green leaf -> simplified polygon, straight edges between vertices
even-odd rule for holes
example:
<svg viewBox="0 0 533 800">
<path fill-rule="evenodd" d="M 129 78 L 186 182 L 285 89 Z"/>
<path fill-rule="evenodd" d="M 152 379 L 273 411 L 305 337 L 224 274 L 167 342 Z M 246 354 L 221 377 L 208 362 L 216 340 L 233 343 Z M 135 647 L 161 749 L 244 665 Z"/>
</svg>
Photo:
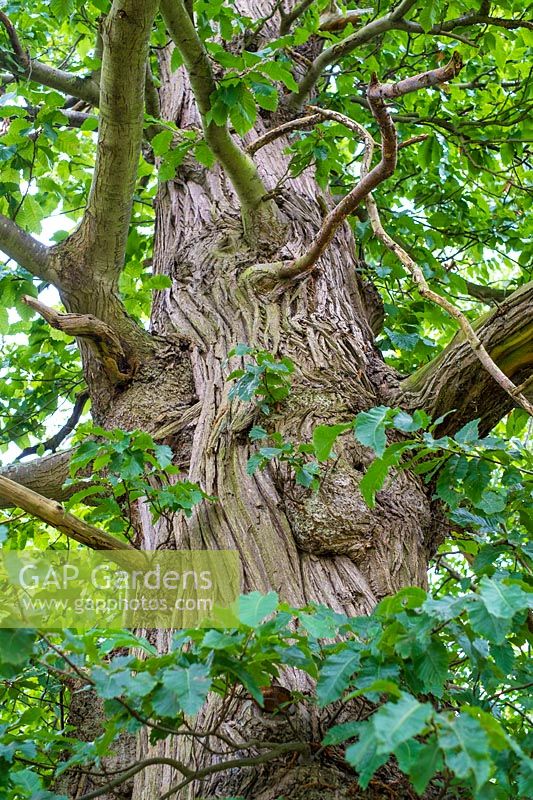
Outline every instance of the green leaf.
<svg viewBox="0 0 533 800">
<path fill-rule="evenodd" d="M 75 0 L 50 0 L 50 9 L 53 15 L 59 20 L 61 20 L 72 15 L 75 9 Z"/>
<path fill-rule="evenodd" d="M 335 425 L 320 425 L 314 428 L 312 436 L 312 440 L 315 450 L 316 459 L 321 462 L 325 461 L 330 457 L 331 451 L 338 436 L 345 431 L 349 429 L 350 425 L 340 424 Z"/>
<path fill-rule="evenodd" d="M 465 424 L 454 436 L 455 441 L 461 444 L 468 444 L 476 442 L 479 440 L 479 420 L 475 419 Z"/>
<path fill-rule="evenodd" d="M 424 692 L 433 694 L 438 697 L 442 697 L 444 681 L 449 677 L 449 654 L 445 644 L 435 639 L 432 639 L 429 646 L 425 647 L 421 655 L 415 658 L 413 664 L 414 670 L 417 678 L 421 683 Z"/>
<path fill-rule="evenodd" d="M 358 742 L 348 747 L 346 751 L 346 759 L 355 769 L 358 773 L 358 783 L 365 790 L 373 775 L 379 767 L 386 763 L 388 756 L 386 753 L 377 753 L 377 742 L 374 729 L 371 722 L 360 723 L 359 738 Z"/>
<path fill-rule="evenodd" d="M 32 654 L 36 636 L 35 631 L 28 629 L 9 629 L 0 629 L 0 663 L 19 665 L 27 661 Z"/>
<path fill-rule="evenodd" d="M 348 687 L 360 664 L 360 652 L 356 646 L 348 644 L 341 650 L 328 656 L 319 669 L 319 677 L 317 685 L 317 694 L 319 705 L 324 706 L 339 699 Z"/>
<path fill-rule="evenodd" d="M 485 576 L 480 580 L 480 596 L 489 614 L 499 618 L 510 619 L 519 611 L 533 606 L 533 593 L 529 594 L 515 583 L 493 579 Z"/>
<path fill-rule="evenodd" d="M 433 712 L 432 706 L 427 703 L 422 704 L 409 694 L 403 693 L 396 702 L 389 702 L 380 707 L 372 717 L 372 721 L 376 739 L 377 754 L 390 753 L 400 744 L 420 734 L 425 730 Z"/>
<path fill-rule="evenodd" d="M 404 773 L 408 775 L 416 791 L 419 795 L 423 794 L 429 782 L 437 772 L 441 770 L 443 765 L 442 754 L 436 737 L 432 736 L 425 744 L 414 740 L 402 743 L 395 751 L 399 767 Z"/>
<path fill-rule="evenodd" d="M 378 406 L 365 412 L 361 412 L 357 415 L 354 428 L 355 438 L 362 444 L 372 449 L 380 459 L 383 456 L 387 442 L 385 431 L 386 427 L 385 423 L 390 410 L 387 406 Z"/>
<path fill-rule="evenodd" d="M 202 664 L 194 663 L 187 667 L 176 667 L 165 670 L 163 677 L 163 687 L 154 693 L 153 705 L 156 712 L 166 717 L 174 717 L 181 711 L 191 716 L 198 712 L 206 700 L 211 684 L 209 676 L 209 668 Z"/>
<path fill-rule="evenodd" d="M 359 490 L 368 506 L 373 509 L 375 503 L 375 497 L 377 493 L 383 486 L 392 466 L 396 465 L 399 455 L 395 451 L 390 451 L 382 458 L 376 458 L 366 470 L 365 474 L 359 484 Z"/>
<path fill-rule="evenodd" d="M 277 593 L 272 591 L 265 595 L 258 592 L 252 592 L 248 594 L 239 596 L 238 619 L 245 625 L 252 628 L 257 627 L 263 619 L 271 614 L 276 610 L 279 600 Z"/>
<path fill-rule="evenodd" d="M 457 777 L 465 779 L 473 779 L 477 792 L 484 786 L 491 774 L 491 760 L 487 735 L 477 720 L 465 714 L 461 714 L 454 719 L 446 719 L 441 716 L 438 734 L 439 744 L 444 754 L 445 760 L 447 765 Z"/>
</svg>

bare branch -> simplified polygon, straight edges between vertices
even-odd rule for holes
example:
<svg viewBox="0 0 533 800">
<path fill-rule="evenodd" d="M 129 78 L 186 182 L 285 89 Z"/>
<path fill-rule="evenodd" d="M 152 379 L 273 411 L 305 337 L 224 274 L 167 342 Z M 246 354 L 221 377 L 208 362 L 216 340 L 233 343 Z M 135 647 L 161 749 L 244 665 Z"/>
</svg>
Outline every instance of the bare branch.
<svg viewBox="0 0 533 800">
<path fill-rule="evenodd" d="M 279 30 L 280 35 L 284 35 L 288 33 L 293 23 L 304 14 L 314 1 L 315 0 L 301 0 L 295 4 L 291 11 L 286 13 L 280 10 L 281 22 Z"/>
<path fill-rule="evenodd" d="M 313 114 L 294 119 L 284 123 L 274 128 L 269 129 L 266 133 L 256 139 L 246 148 L 246 152 L 252 155 L 265 146 L 295 130 L 301 130 L 311 126 L 318 122 L 323 118 L 318 114 Z"/>
<path fill-rule="evenodd" d="M 319 31 L 326 32 L 336 32 L 342 30 L 351 24 L 354 25 L 360 21 L 361 17 L 374 12 L 374 8 L 360 8 L 358 9 L 349 10 L 344 13 L 328 13 L 321 16 Z"/>
<path fill-rule="evenodd" d="M 382 138 L 380 162 L 369 172 L 361 177 L 359 182 L 324 219 L 322 226 L 305 254 L 292 261 L 255 265 L 243 273 L 243 280 L 249 280 L 262 290 L 273 288 L 277 284 L 292 280 L 303 276 L 314 268 L 317 262 L 330 243 L 336 231 L 349 215 L 354 212 L 367 195 L 377 186 L 393 174 L 396 164 L 398 150 L 396 132 L 391 117 L 386 108 L 384 98 L 400 96 L 449 79 L 458 73 L 462 67 L 462 62 L 458 54 L 454 53 L 450 63 L 444 67 L 429 71 L 394 84 L 380 84 L 377 77 L 373 74 L 367 93 L 367 98 L 373 114 L 379 126 Z M 373 146 L 373 140 L 363 127 L 343 115 L 311 106 L 311 110 L 341 122 L 349 127 L 364 140 L 368 148 Z"/>
<path fill-rule="evenodd" d="M 275 128 L 270 129 L 263 135 L 252 142 L 245 150 L 252 155 L 265 146 L 295 130 L 304 130 L 325 119 L 329 119 L 340 123 L 360 134 L 365 141 L 369 135 L 363 127 L 347 116 L 338 112 L 308 104 L 307 109 L 316 113 L 294 119 L 284 123 Z M 428 138 L 429 134 L 420 134 L 398 144 L 398 150 Z M 375 142 L 376 147 L 382 146 Z"/>
<path fill-rule="evenodd" d="M 42 443 L 25 448 L 14 461 L 18 461 L 30 455 L 36 454 L 41 447 L 43 452 L 49 451 L 55 453 L 60 445 L 75 428 L 83 412 L 84 407 L 89 397 L 89 392 L 85 390 L 78 393 L 72 412 L 67 421 L 56 434 Z"/>
<path fill-rule="evenodd" d="M 254 163 L 244 151 L 240 149 L 230 135 L 226 125 L 218 125 L 208 118 L 211 107 L 211 96 L 216 88 L 210 62 L 207 53 L 182 0 L 162 0 L 161 8 L 167 28 L 174 42 L 182 55 L 202 121 L 205 138 L 231 181 L 239 198 L 245 219 L 253 217 L 254 211 L 259 208 L 267 191 L 258 173 Z"/>
<path fill-rule="evenodd" d="M 497 367 L 514 386 L 518 384 L 513 395 L 499 383 L 481 360 L 477 351 L 461 330 L 439 356 L 402 381 L 389 402 L 401 404 L 407 411 L 422 407 L 435 417 L 454 410 L 438 431 L 444 433 L 476 417 L 481 418 L 483 431 L 487 431 L 518 402 L 517 395 L 525 396 L 530 409 L 533 396 L 531 380 L 533 376 L 533 281 L 514 292 L 475 326 L 474 334 Z"/>
<path fill-rule="evenodd" d="M 0 496 L 9 500 L 11 504 L 22 509 L 63 533 L 69 537 L 93 549 L 100 550 L 113 550 L 134 549 L 132 545 L 121 542 L 112 536 L 65 511 L 60 504 L 41 495 L 15 482 L 0 474 Z"/>
<path fill-rule="evenodd" d="M 100 109 L 96 163 L 87 206 L 81 227 L 82 236 L 86 245 L 85 256 L 92 266 L 94 277 L 103 279 L 111 285 L 116 279 L 123 266 L 142 139 L 144 117 L 146 68 L 150 35 L 159 0 L 115 0 L 109 14 L 102 23 L 103 56 L 101 72 L 99 105 Z"/>
<path fill-rule="evenodd" d="M 33 297 L 23 296 L 23 302 L 32 308 L 44 318 L 51 327 L 58 329 L 71 336 L 86 339 L 94 352 L 97 359 L 103 366 L 112 383 L 119 383 L 131 379 L 135 366 L 128 363 L 119 338 L 109 325 L 91 315 L 73 314 L 62 314 L 48 307 Z"/>
<path fill-rule="evenodd" d="M 7 217 L 0 213 L 0 250 L 34 275 L 42 280 L 47 281 L 51 280 L 48 268 L 48 247 L 38 241 Z"/>
<path fill-rule="evenodd" d="M 375 201 L 369 194 L 365 201 L 374 234 L 388 249 L 396 255 L 412 276 L 421 295 L 442 308 L 456 320 L 465 338 L 486 370 L 499 385 L 518 404 L 533 417 L 533 405 L 519 390 L 490 356 L 478 335 L 464 314 L 448 300 L 431 289 L 428 284 L 421 269 L 403 248 L 386 233 L 382 226 Z"/>
<path fill-rule="evenodd" d="M 293 93 L 289 101 L 292 106 L 296 108 L 301 107 L 318 79 L 324 70 L 358 47 L 370 41 L 376 37 L 394 28 L 396 21 L 400 19 L 416 4 L 417 0 L 401 0 L 397 6 L 382 17 L 372 21 L 341 41 L 323 50 L 312 63 L 311 67 L 300 83 L 298 91 Z"/>
</svg>

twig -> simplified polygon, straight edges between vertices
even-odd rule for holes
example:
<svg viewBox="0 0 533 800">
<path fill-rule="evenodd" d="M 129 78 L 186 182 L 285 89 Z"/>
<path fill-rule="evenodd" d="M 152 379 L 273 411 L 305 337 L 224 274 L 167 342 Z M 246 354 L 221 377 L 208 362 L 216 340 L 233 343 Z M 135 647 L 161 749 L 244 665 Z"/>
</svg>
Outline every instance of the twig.
<svg viewBox="0 0 533 800">
<path fill-rule="evenodd" d="M 66 422 L 56 434 L 42 443 L 27 447 L 16 457 L 15 462 L 19 461 L 25 457 L 35 454 L 39 450 L 55 452 L 59 446 L 75 428 L 81 416 L 84 407 L 89 397 L 89 392 L 85 390 L 77 395 L 71 415 Z"/>
<path fill-rule="evenodd" d="M 366 207 L 374 234 L 390 251 L 394 253 L 412 276 L 421 295 L 440 307 L 456 320 L 465 338 L 471 346 L 475 354 L 486 370 L 509 396 L 533 417 L 533 406 L 514 383 L 509 379 L 490 356 L 465 315 L 448 300 L 437 293 L 430 288 L 420 267 L 402 247 L 386 233 L 382 225 L 377 206 L 371 194 L 368 194 L 365 200 Z M 369 142 L 365 153 L 362 172 L 368 170 L 372 156 L 372 147 Z"/>
</svg>

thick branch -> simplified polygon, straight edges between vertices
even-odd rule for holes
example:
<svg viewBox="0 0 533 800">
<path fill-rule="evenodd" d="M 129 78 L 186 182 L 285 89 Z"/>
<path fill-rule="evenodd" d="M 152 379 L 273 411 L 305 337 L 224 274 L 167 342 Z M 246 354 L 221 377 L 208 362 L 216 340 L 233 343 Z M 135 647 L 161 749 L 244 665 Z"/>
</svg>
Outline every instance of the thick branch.
<svg viewBox="0 0 533 800">
<path fill-rule="evenodd" d="M 2 468 L 0 476 L 7 477 L 20 486 L 39 492 L 48 499 L 59 501 L 64 501 L 70 498 L 80 487 L 75 485 L 63 486 L 69 475 L 69 466 L 73 451 L 69 450 L 35 459 L 25 463 L 15 463 Z M 8 495 L 3 494 L 0 489 L 0 508 L 11 507 L 13 503 Z"/>
<path fill-rule="evenodd" d="M 128 365 L 126 357 L 119 338 L 109 325 L 91 315 L 73 314 L 62 314 L 48 307 L 34 298 L 24 295 L 23 302 L 32 308 L 44 318 L 52 327 L 62 331 L 68 335 L 78 338 L 83 338 L 87 340 L 94 352 L 96 357 L 103 366 L 110 380 L 114 383 L 125 381 L 131 378 L 134 370 L 134 365 Z"/>
<path fill-rule="evenodd" d="M 468 295 L 488 305 L 496 305 L 509 297 L 513 290 L 505 289 L 500 289 L 495 287 L 480 285 L 465 279 L 466 290 Z"/>
<path fill-rule="evenodd" d="M 30 60 L 28 67 L 24 69 L 23 74 L 26 79 L 39 84 L 46 86 L 66 95 L 72 95 L 94 106 L 98 106 L 99 98 L 99 91 L 98 86 L 91 77 L 84 77 L 55 68 L 36 60 Z"/>
<path fill-rule="evenodd" d="M 468 420 L 479 417 L 483 420 L 483 429 L 488 430 L 512 408 L 513 400 L 508 392 L 498 386 L 494 378 L 487 370 L 463 333 L 459 333 L 443 352 L 435 359 L 401 382 L 395 402 L 407 409 L 423 408 L 436 417 L 453 409 L 457 411 L 443 424 L 455 427 Z M 533 375 L 533 282 L 529 282 L 505 299 L 499 307 L 483 318 L 474 326 L 475 334 L 485 350 L 509 380 L 516 384 L 523 384 L 517 388 L 528 395 L 528 403 L 533 397 L 531 390 L 524 386 Z"/>
<path fill-rule="evenodd" d="M 94 277 L 104 279 L 109 283 L 115 281 L 123 266 L 142 139 L 144 117 L 146 65 L 152 24 L 158 7 L 158 0 L 115 0 L 109 14 L 102 24 L 103 55 L 101 72 L 99 104 L 100 108 L 97 153 L 91 188 L 82 226 L 83 239 L 87 242 L 86 256 L 92 265 Z"/>
<path fill-rule="evenodd" d="M 0 497 L 7 499 L 10 504 L 20 508 L 75 540 L 93 549 L 102 550 L 113 550 L 134 549 L 130 544 L 121 542 L 105 532 L 66 512 L 59 503 L 48 499 L 26 487 L 16 483 L 3 475 L 0 475 Z"/>
<path fill-rule="evenodd" d="M 4 12 L 0 12 L 0 22 L 4 27 L 8 35 L 13 51 L 13 63 L 8 63 L 0 51 L 0 65 L 9 71 L 15 70 L 16 77 L 22 76 L 29 80 L 54 89 L 62 93 L 71 94 L 93 105 L 98 105 L 98 85 L 90 77 L 83 78 L 60 69 L 56 69 L 31 58 L 29 54 L 23 47 L 13 24 Z"/>
<path fill-rule="evenodd" d="M 44 281 L 49 281 L 50 277 L 47 269 L 48 255 L 48 248 L 22 229 L 10 219 L 0 213 L 0 250 L 34 275 Z"/>
<path fill-rule="evenodd" d="M 161 8 L 167 28 L 174 42 L 182 55 L 202 121 L 205 138 L 232 183 L 239 198 L 245 219 L 252 217 L 254 212 L 261 204 L 266 193 L 266 189 L 258 174 L 256 166 L 246 153 L 240 149 L 230 135 L 226 124 L 220 126 L 208 118 L 211 107 L 211 96 L 216 89 L 210 62 L 207 53 L 182 0 L 162 0 Z"/>
</svg>

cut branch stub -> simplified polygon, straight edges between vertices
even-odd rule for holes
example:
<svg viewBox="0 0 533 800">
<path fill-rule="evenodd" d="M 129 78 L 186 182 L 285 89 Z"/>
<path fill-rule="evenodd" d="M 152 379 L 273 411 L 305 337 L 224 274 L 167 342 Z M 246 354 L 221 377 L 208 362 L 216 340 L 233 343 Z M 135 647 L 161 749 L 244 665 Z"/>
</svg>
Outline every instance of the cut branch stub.
<svg viewBox="0 0 533 800">
<path fill-rule="evenodd" d="M 111 382 L 115 384 L 130 380 L 135 372 L 136 364 L 129 364 L 119 339 L 115 332 L 105 323 L 92 315 L 72 314 L 62 314 L 50 308 L 34 298 L 26 295 L 22 298 L 24 303 L 32 308 L 46 320 L 50 326 L 62 331 L 68 335 L 86 339 L 89 343 Z"/>
</svg>

